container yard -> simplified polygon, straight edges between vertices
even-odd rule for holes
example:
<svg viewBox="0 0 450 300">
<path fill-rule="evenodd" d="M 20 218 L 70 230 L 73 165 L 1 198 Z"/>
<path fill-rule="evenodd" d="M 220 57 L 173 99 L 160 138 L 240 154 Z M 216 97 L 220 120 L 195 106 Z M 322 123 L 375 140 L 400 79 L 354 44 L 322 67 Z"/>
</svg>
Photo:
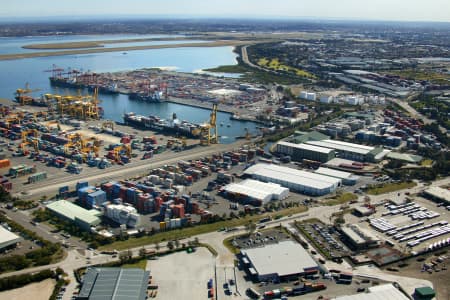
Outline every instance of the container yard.
<svg viewBox="0 0 450 300">
<path fill-rule="evenodd" d="M 117 93 L 128 94 L 130 100 L 153 102 L 161 102 L 172 98 L 181 99 L 198 100 L 204 102 L 216 102 L 219 96 L 221 104 L 237 105 L 237 106 L 250 104 L 264 100 L 267 95 L 266 90 L 246 84 L 240 84 L 237 80 L 228 78 L 219 78 L 212 76 L 199 75 L 174 72 L 162 71 L 158 69 L 143 69 L 125 72 L 107 73 L 92 73 L 88 72 L 82 73 L 76 70 L 66 71 L 60 68 L 56 67 L 52 70 L 52 75 L 49 80 L 53 86 L 93 90 L 98 87 L 100 93 L 112 94 Z"/>
</svg>

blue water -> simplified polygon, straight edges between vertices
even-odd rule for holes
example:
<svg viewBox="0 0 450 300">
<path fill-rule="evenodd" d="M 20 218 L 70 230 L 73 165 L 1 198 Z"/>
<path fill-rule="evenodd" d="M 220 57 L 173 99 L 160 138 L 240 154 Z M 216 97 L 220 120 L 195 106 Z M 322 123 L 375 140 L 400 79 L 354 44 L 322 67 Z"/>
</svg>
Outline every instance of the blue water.
<svg viewBox="0 0 450 300">
<path fill-rule="evenodd" d="M 24 87 L 27 81 L 32 89 L 41 89 L 32 95 L 36 97 L 45 93 L 74 94 L 78 92 L 73 90 L 54 89 L 50 86 L 48 78 L 52 73 L 44 71 L 51 69 L 53 64 L 66 69 L 69 67 L 85 71 L 89 70 L 95 72 L 110 72 L 143 68 L 160 67 L 175 67 L 177 71 L 188 72 L 195 72 L 202 69 L 211 68 L 221 65 L 227 65 L 236 64 L 236 54 L 232 51 L 233 47 L 189 47 L 185 48 L 176 48 L 129 51 L 125 55 L 121 52 L 115 52 L 47 57 L 40 57 L 24 59 L 0 61 L 0 97 L 12 99 L 17 88 Z M 104 118 L 122 122 L 122 113 L 132 111 L 138 114 L 147 115 L 157 115 L 163 118 L 170 118 L 172 113 L 176 113 L 179 119 L 198 123 L 206 121 L 209 117 L 209 110 L 171 103 L 154 104 L 128 100 L 127 95 L 101 95 L 102 105 L 105 112 Z M 233 142 L 235 137 L 244 135 L 246 127 L 252 134 L 257 132 L 256 124 L 252 122 L 233 121 L 229 120 L 230 114 L 226 113 L 218 113 L 218 124 L 223 123 L 223 126 L 219 126 L 219 133 L 222 143 L 228 143 Z M 94 40 L 111 38 L 107 36 L 88 36 Z M 32 38 L 16 38 L 16 43 L 23 45 L 22 39 L 28 41 Z M 50 40 L 39 37 L 39 42 L 46 42 Z M 66 40 L 77 39 L 69 36 Z"/>
</svg>

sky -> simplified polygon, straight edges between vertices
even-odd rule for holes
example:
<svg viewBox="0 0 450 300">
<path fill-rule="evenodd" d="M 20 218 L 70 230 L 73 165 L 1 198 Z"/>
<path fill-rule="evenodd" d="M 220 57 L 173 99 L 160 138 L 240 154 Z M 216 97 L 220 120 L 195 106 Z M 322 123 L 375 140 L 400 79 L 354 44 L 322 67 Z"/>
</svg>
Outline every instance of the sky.
<svg viewBox="0 0 450 300">
<path fill-rule="evenodd" d="M 278 18 L 286 17 L 313 18 L 359 20 L 425 21 L 439 21 L 450 22 L 450 0 L 74 0 L 70 1 L 62 0 L 1 0 L 0 20 L 11 19 L 17 20 L 23 17 L 41 17 L 52 16 L 56 17 L 111 16 L 148 16 L 183 17 L 225 17 Z"/>
</svg>

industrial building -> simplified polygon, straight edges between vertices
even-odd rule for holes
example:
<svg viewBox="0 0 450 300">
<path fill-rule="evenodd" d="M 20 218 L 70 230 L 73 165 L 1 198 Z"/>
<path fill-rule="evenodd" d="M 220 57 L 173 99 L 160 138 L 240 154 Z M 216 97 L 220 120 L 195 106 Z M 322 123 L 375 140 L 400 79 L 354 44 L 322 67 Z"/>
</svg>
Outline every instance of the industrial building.
<svg viewBox="0 0 450 300">
<path fill-rule="evenodd" d="M 447 204 L 448 206 L 450 203 L 450 190 L 439 187 L 431 187 L 423 191 L 425 196 L 430 198 L 435 201 L 441 201 Z"/>
<path fill-rule="evenodd" d="M 315 196 L 325 195 L 335 191 L 341 184 L 341 180 L 333 177 L 321 175 L 309 172 L 271 164 L 257 164 L 250 167 L 244 171 L 245 175 L 250 176 L 254 179 L 266 182 L 270 182 L 279 184 L 284 187 L 288 188 L 292 191 Z"/>
<path fill-rule="evenodd" d="M 318 266 L 317 264 L 303 247 L 297 243 L 292 241 L 284 241 L 274 244 L 272 244 L 257 248 L 241 250 L 242 262 L 247 268 L 250 274 L 260 281 L 278 280 L 282 279 L 293 278 L 304 275 L 313 274 L 318 273 Z"/>
<path fill-rule="evenodd" d="M 2 226 L 0 226 L 0 252 L 1 252 L 9 248 L 13 248 L 16 244 L 22 240 L 22 238 L 8 230 Z"/>
<path fill-rule="evenodd" d="M 362 293 L 351 295 L 340 296 L 332 299 L 337 300 L 406 300 L 410 298 L 405 295 L 392 284 L 385 284 L 383 285 L 368 287 L 366 293 Z"/>
<path fill-rule="evenodd" d="M 337 156 L 341 158 L 359 161 L 375 161 L 375 157 L 381 152 L 383 151 L 383 148 L 379 147 L 378 148 L 352 143 L 334 140 L 323 140 L 319 141 L 307 141 L 306 144 L 335 150 Z"/>
<path fill-rule="evenodd" d="M 421 162 L 423 159 L 423 157 L 422 156 L 405 153 L 391 152 L 389 153 L 388 153 L 386 157 L 390 159 L 413 164 L 417 164 Z"/>
<path fill-rule="evenodd" d="M 276 152 L 285 155 L 289 155 L 293 161 L 301 161 L 304 159 L 312 160 L 322 162 L 327 162 L 335 157 L 335 150 L 331 149 L 320 147 L 315 146 L 302 143 L 303 144 L 298 144 L 287 142 L 282 141 L 277 143 L 276 148 Z"/>
<path fill-rule="evenodd" d="M 89 231 L 93 227 L 99 225 L 101 221 L 99 216 L 101 216 L 101 212 L 94 210 L 87 210 L 66 200 L 59 200 L 47 205 L 46 208 L 58 217 L 64 220 L 73 222 L 79 226 L 83 229 Z"/>
<path fill-rule="evenodd" d="M 341 179 L 343 184 L 346 185 L 355 185 L 358 179 L 358 176 L 356 176 L 351 173 L 332 169 L 323 167 L 319 167 L 318 169 L 314 171 L 317 175 L 318 174 L 329 176 L 336 178 Z"/>
<path fill-rule="evenodd" d="M 129 227 L 133 228 L 139 225 L 140 221 L 140 216 L 137 211 L 134 207 L 130 205 L 114 204 L 107 204 L 105 207 L 105 216 L 117 223 L 121 225 L 125 225 Z"/>
<path fill-rule="evenodd" d="M 358 226 L 354 224 L 344 226 L 340 229 L 343 234 L 343 240 L 346 241 L 349 246 L 354 250 L 360 250 L 365 249 L 376 246 L 380 241 L 378 237 L 368 230 L 363 229 Z"/>
<path fill-rule="evenodd" d="M 272 200 L 282 200 L 288 197 L 289 193 L 289 189 L 285 188 L 278 184 L 272 183 L 267 183 L 251 179 L 247 179 L 239 183 L 233 183 L 229 184 L 224 187 L 224 192 L 227 194 L 231 194 L 235 196 L 235 197 L 244 198 L 245 202 L 250 202 L 250 204 L 258 203 L 260 204 L 256 206 L 262 205 Z"/>
<path fill-rule="evenodd" d="M 79 300 L 145 300 L 147 297 L 147 289 L 150 273 L 151 272 L 136 268 L 125 269 L 123 268 L 88 268 L 86 274 L 83 276 L 81 289 L 77 298 Z"/>
</svg>

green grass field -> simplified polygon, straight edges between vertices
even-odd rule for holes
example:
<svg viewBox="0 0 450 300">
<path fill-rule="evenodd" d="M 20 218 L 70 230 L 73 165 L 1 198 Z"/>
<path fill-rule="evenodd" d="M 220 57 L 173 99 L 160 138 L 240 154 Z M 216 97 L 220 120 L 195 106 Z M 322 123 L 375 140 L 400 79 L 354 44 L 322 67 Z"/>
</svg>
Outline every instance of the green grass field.
<svg viewBox="0 0 450 300">
<path fill-rule="evenodd" d="M 145 270 L 146 268 L 147 263 L 147 259 L 143 259 L 141 260 L 140 260 L 135 263 L 125 264 L 121 266 L 124 268 L 137 268 Z"/>
<path fill-rule="evenodd" d="M 328 206 L 332 206 L 342 204 L 349 202 L 358 198 L 358 196 L 352 193 L 347 192 L 336 196 L 334 198 L 330 198 L 326 199 L 325 200 L 324 204 Z"/>
<path fill-rule="evenodd" d="M 188 238 L 194 236 L 219 230 L 219 229 L 227 227 L 235 227 L 244 225 L 251 221 L 256 222 L 265 216 L 274 215 L 288 215 L 295 214 L 307 211 L 307 207 L 302 206 L 284 209 L 273 213 L 267 213 L 258 215 L 248 216 L 243 218 L 235 219 L 208 224 L 197 225 L 197 226 L 162 232 L 149 236 L 145 236 L 138 238 L 134 238 L 132 237 L 124 241 L 118 241 L 111 244 L 99 247 L 99 251 L 106 250 L 111 250 L 115 249 L 120 250 L 128 249 L 156 243 L 178 239 Z"/>
<path fill-rule="evenodd" d="M 377 195 L 396 191 L 414 187 L 417 185 L 415 182 L 402 182 L 400 183 L 389 183 L 381 185 L 381 186 L 369 188 L 366 193 L 372 195 Z"/>
</svg>

